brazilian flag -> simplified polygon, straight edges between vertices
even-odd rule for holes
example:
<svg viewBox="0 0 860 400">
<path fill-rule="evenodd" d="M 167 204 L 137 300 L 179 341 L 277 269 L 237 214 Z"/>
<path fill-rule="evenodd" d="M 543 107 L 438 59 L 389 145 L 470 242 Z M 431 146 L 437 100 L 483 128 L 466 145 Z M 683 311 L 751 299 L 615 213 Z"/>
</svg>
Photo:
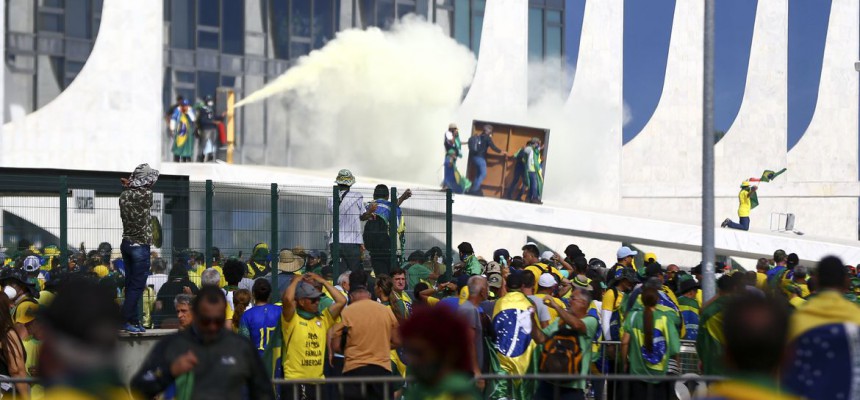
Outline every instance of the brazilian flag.
<svg viewBox="0 0 860 400">
<path fill-rule="evenodd" d="M 534 306 L 522 292 L 510 292 L 497 301 L 494 309 L 492 321 L 496 336 L 493 346 L 495 355 L 498 361 L 494 369 L 496 373 L 504 375 L 523 375 L 533 370 L 532 362 L 534 357 L 535 344 L 531 336 L 531 331 L 534 318 L 530 309 Z M 526 399 L 533 397 L 534 386 L 526 384 L 520 380 L 498 382 L 491 398 Z"/>
<path fill-rule="evenodd" d="M 771 182 L 777 177 L 787 171 L 787 168 L 784 168 L 780 170 L 775 172 L 771 170 L 765 170 L 762 174 L 760 180 L 762 182 Z"/>
</svg>

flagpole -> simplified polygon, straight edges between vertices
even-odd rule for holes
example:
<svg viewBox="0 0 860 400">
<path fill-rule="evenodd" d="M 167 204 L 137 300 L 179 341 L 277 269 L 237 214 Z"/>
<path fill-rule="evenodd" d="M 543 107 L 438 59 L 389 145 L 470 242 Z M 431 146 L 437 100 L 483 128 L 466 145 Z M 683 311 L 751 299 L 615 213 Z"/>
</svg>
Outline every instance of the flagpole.
<svg viewBox="0 0 860 400">
<path fill-rule="evenodd" d="M 703 95 L 702 186 L 702 267 L 703 279 L 701 283 L 703 294 L 703 300 L 711 299 L 715 294 L 715 273 L 714 269 L 715 255 L 715 226 L 714 169 L 714 30 L 715 0 L 705 0 L 704 21 L 703 88 Z"/>
</svg>

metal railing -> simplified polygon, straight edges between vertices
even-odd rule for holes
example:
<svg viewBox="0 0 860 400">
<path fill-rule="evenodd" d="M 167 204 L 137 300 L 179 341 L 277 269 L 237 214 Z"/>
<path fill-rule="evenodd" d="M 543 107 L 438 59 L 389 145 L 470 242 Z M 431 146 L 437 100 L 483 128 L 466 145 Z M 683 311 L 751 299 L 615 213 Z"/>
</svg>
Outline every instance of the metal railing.
<svg viewBox="0 0 860 400">
<path fill-rule="evenodd" d="M 668 383 L 673 385 L 672 392 L 682 400 L 704 395 L 709 383 L 721 381 L 726 378 L 718 376 L 676 375 L 655 376 L 627 375 L 584 376 L 578 379 L 570 375 L 553 374 L 502 375 L 494 374 L 485 374 L 478 378 L 486 383 L 482 398 L 491 398 L 492 387 L 503 381 L 512 387 L 515 382 L 531 382 L 535 384 L 542 382 L 562 384 L 585 380 L 590 384 L 586 390 L 587 398 L 595 400 L 622 400 L 625 384 L 644 382 Z M 395 393 L 408 387 L 415 379 L 396 376 L 374 376 L 370 377 L 339 377 L 319 379 L 279 379 L 273 381 L 277 392 L 289 398 L 332 399 L 344 398 L 344 393 L 349 393 L 353 398 L 375 398 L 371 396 L 375 391 L 383 394 L 380 398 L 391 399 Z M 599 398 L 594 397 L 593 385 L 601 383 L 618 386 L 614 399 L 603 390 L 604 395 Z M 661 400 L 669 398 L 656 392 L 657 388 L 652 385 L 645 385 L 645 390 L 653 389 L 654 393 L 646 393 L 645 398 L 649 400 Z M 554 385 L 552 399 L 562 399 L 562 386 Z M 527 393 L 524 398 L 514 394 L 511 400 L 527 400 L 533 397 Z M 687 390 L 677 388 L 678 383 L 682 384 Z"/>
<path fill-rule="evenodd" d="M 162 230 L 162 246 L 153 248 L 153 260 L 160 259 L 166 264 L 168 273 L 176 264 L 188 265 L 192 281 L 200 279 L 193 270 L 201 266 L 210 266 L 232 257 L 247 261 L 258 243 L 268 244 L 265 261 L 276 272 L 280 249 L 323 253 L 324 263 L 331 262 L 331 279 L 335 279 L 343 270 L 338 252 L 339 233 L 337 220 L 340 214 L 329 210 L 328 203 L 332 202 L 335 211 L 340 200 L 334 187 L 228 182 L 190 182 L 187 177 L 162 175 L 153 187 L 153 206 L 150 213 L 160 222 Z M 118 201 L 122 189 L 119 179 L 129 175 L 125 173 L 82 171 L 52 171 L 0 168 L 0 251 L 5 246 L 7 259 L 16 259 L 30 249 L 37 250 L 46 262 L 66 266 L 71 255 L 82 256 L 84 270 L 92 270 L 92 263 L 104 264 L 112 275 L 121 269 L 120 245 L 123 233 Z M 451 272 L 451 194 L 443 191 L 412 188 L 412 197 L 401 206 L 405 228 L 398 230 L 396 224 L 390 224 L 392 238 L 389 253 L 392 267 L 399 267 L 413 251 L 439 247 L 447 257 L 445 261 L 447 274 Z M 90 258 L 103 242 L 111 248 L 108 260 L 94 261 Z M 373 201 L 373 188 L 355 185 L 350 191 L 361 194 L 365 203 Z M 56 246 L 59 255 L 47 256 L 45 252 L 51 245 Z M 407 188 L 390 188 L 394 199 Z M 364 268 L 369 269 L 368 254 L 362 254 Z M 273 296 L 278 294 L 277 279 L 273 279 Z M 221 258 L 215 256 L 216 247 Z"/>
</svg>

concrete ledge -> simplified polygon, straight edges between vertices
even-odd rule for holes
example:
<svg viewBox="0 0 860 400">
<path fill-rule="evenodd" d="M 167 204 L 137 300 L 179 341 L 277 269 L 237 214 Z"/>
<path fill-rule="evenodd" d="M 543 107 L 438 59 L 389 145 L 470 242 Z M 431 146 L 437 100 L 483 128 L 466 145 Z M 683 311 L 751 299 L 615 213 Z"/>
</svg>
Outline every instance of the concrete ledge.
<svg viewBox="0 0 860 400">
<path fill-rule="evenodd" d="M 174 329 L 152 329 L 142 334 L 132 335 L 125 332 L 120 332 L 119 348 L 118 355 L 118 361 L 123 382 L 128 383 L 133 375 L 140 367 L 154 346 L 163 338 L 178 331 Z"/>
</svg>

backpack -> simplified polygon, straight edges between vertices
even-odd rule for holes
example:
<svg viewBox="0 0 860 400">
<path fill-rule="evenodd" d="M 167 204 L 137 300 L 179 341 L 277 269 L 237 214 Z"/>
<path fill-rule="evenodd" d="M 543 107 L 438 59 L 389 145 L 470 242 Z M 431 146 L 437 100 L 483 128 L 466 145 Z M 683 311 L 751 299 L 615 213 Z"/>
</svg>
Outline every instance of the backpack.
<svg viewBox="0 0 860 400">
<path fill-rule="evenodd" d="M 470 153 L 477 153 L 479 149 L 480 138 L 480 134 L 479 136 L 472 136 L 468 141 L 468 146 Z"/>
<path fill-rule="evenodd" d="M 583 351 L 579 344 L 578 337 L 571 331 L 564 332 L 560 331 L 545 342 L 539 365 L 539 372 L 550 374 L 560 374 L 579 375 L 581 372 L 581 363 L 583 355 Z"/>
<path fill-rule="evenodd" d="M 553 272 L 552 271 L 552 267 L 546 265 L 546 268 L 543 268 L 540 263 L 536 264 L 532 264 L 535 266 L 540 270 L 542 274 L 548 274 L 552 275 L 555 280 L 557 284 L 561 284 L 562 280 L 561 276 Z"/>
</svg>

